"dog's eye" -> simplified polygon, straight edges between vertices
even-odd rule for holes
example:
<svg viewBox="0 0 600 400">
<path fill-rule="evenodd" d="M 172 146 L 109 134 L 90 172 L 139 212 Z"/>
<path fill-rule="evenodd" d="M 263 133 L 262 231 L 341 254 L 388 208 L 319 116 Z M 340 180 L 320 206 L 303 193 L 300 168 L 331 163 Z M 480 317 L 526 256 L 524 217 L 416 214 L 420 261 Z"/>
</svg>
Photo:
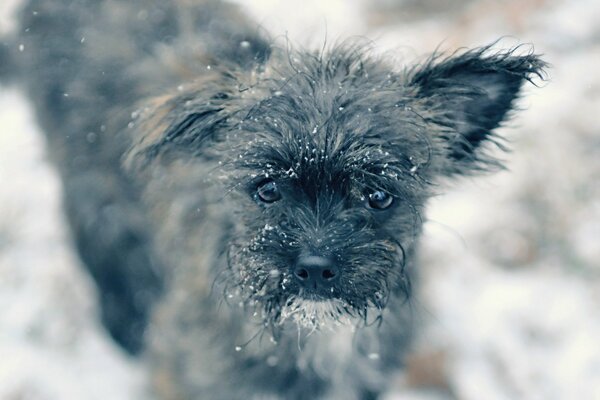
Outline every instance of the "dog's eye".
<svg viewBox="0 0 600 400">
<path fill-rule="evenodd" d="M 385 192 L 381 191 L 376 191 L 368 195 L 368 202 L 370 208 L 381 210 L 386 209 L 392 205 L 394 198 L 390 195 Z"/>
<path fill-rule="evenodd" d="M 257 189 L 257 195 L 259 199 L 263 202 L 268 203 L 272 203 L 281 199 L 281 194 L 277 185 L 274 181 L 270 180 L 261 184 Z"/>
</svg>

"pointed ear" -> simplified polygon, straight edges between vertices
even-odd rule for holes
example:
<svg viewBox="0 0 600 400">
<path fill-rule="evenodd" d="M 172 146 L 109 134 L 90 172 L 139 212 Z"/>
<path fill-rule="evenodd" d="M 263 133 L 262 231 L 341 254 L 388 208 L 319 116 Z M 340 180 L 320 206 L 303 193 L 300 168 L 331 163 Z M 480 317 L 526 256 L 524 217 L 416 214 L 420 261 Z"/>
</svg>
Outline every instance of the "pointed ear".
<svg viewBox="0 0 600 400">
<path fill-rule="evenodd" d="M 543 80 L 545 63 L 535 54 L 517 55 L 518 47 L 508 51 L 492 53 L 488 45 L 486 47 L 455 54 L 442 60 L 439 54 L 431 57 L 427 63 L 414 69 L 411 82 L 416 88 L 418 97 L 424 101 L 432 121 L 440 127 L 437 136 L 444 144 L 449 163 L 443 167 L 445 174 L 466 173 L 470 170 L 499 166 L 499 162 L 486 156 L 484 148 L 486 143 L 494 143 L 499 145 L 493 131 L 505 121 L 513 108 L 523 83 L 537 77 Z"/>
<path fill-rule="evenodd" d="M 222 127 L 226 125 L 235 108 L 236 100 L 233 89 L 233 82 L 228 82 L 231 76 L 225 78 L 216 74 L 205 79 L 200 80 L 187 87 L 180 87 L 174 94 L 156 98 L 138 112 L 133 114 L 133 120 L 130 124 L 133 145 L 126 157 L 125 164 L 128 168 L 141 168 L 156 159 L 167 161 L 183 157 L 199 155 L 206 152 L 207 144 L 216 139 Z"/>
</svg>

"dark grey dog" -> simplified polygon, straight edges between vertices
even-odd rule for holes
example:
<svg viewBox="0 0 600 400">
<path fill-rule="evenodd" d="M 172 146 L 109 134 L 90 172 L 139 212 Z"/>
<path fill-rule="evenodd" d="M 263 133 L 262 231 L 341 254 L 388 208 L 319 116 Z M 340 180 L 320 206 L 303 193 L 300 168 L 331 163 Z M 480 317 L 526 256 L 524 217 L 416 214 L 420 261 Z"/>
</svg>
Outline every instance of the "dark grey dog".
<svg viewBox="0 0 600 400">
<path fill-rule="evenodd" d="M 442 178 L 500 166 L 489 154 L 489 146 L 500 145 L 493 132 L 507 117 L 523 83 L 541 74 L 544 63 L 533 54 L 517 55 L 514 51 L 492 52 L 489 47 L 459 52 L 448 57 L 437 54 L 410 68 L 400 69 L 370 54 L 368 45 L 347 42 L 315 52 L 278 47 L 232 6 L 216 2 L 117 0 L 30 0 L 21 13 L 21 30 L 16 37 L 6 38 L 0 51 L 2 75 L 23 83 L 31 98 L 64 182 L 66 208 L 81 257 L 98 284 L 105 326 L 116 340 L 132 353 L 142 353 L 153 367 L 156 394 L 163 399 L 372 399 L 384 390 L 390 373 L 401 366 L 412 326 L 407 302 L 425 204 Z"/>
</svg>

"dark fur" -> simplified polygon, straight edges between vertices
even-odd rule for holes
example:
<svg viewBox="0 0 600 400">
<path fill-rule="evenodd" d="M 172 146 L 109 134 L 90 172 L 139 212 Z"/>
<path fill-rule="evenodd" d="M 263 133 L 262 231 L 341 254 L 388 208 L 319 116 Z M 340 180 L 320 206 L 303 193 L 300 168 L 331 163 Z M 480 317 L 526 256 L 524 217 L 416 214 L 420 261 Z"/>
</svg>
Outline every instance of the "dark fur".
<svg viewBox="0 0 600 400">
<path fill-rule="evenodd" d="M 494 52 L 488 47 L 456 53 L 446 58 L 438 54 L 404 71 L 371 54 L 368 45 L 346 42 L 317 53 L 274 45 L 234 7 L 216 2 L 172 2 L 31 0 L 22 12 L 22 34 L 0 50 L 0 57 L 12 60 L 1 72 L 19 77 L 28 90 L 64 181 L 66 208 L 82 258 L 98 284 L 104 321 L 112 336 L 133 354 L 145 350 L 153 368 L 157 393 L 165 399 L 249 399 L 373 398 L 384 389 L 389 373 L 400 367 L 412 328 L 407 305 L 425 204 L 441 178 L 500 166 L 488 150 L 498 140 L 492 132 L 507 118 L 523 82 L 541 74 L 544 63 L 534 54 L 517 55 L 515 51 Z M 333 259 L 341 275 L 327 293 L 312 293 L 302 288 L 292 273 L 295 265 L 307 253 Z M 268 179 L 277 182 L 283 198 L 267 205 L 257 197 L 257 188 Z M 380 211 L 369 206 L 368 194 L 381 189 L 395 198 L 391 207 Z M 13 51 L 17 43 L 24 45 L 24 52 Z"/>
</svg>

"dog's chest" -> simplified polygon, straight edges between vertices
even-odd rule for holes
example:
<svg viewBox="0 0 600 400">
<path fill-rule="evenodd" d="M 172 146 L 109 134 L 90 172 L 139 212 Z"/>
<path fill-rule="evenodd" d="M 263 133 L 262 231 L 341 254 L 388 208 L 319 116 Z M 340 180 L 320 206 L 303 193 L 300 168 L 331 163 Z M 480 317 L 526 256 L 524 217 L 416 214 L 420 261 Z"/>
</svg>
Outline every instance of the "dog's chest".
<svg viewBox="0 0 600 400">
<path fill-rule="evenodd" d="M 344 370 L 350 359 L 355 355 L 356 351 L 354 346 L 355 332 L 354 327 L 344 326 L 334 328 L 321 331 L 317 331 L 304 338 L 300 337 L 298 343 L 298 350 L 297 365 L 299 369 L 312 368 L 321 375 L 334 373 L 334 375 L 341 374 Z"/>
<path fill-rule="evenodd" d="M 379 364 L 379 356 L 377 352 L 379 345 L 376 337 L 372 336 L 370 332 L 350 326 L 341 326 L 333 328 L 314 332 L 308 336 L 298 340 L 296 365 L 299 370 L 311 369 L 319 376 L 331 382 L 340 382 L 345 381 L 348 375 L 354 375 L 358 372 L 368 374 L 368 371 L 373 371 L 377 369 Z"/>
</svg>

